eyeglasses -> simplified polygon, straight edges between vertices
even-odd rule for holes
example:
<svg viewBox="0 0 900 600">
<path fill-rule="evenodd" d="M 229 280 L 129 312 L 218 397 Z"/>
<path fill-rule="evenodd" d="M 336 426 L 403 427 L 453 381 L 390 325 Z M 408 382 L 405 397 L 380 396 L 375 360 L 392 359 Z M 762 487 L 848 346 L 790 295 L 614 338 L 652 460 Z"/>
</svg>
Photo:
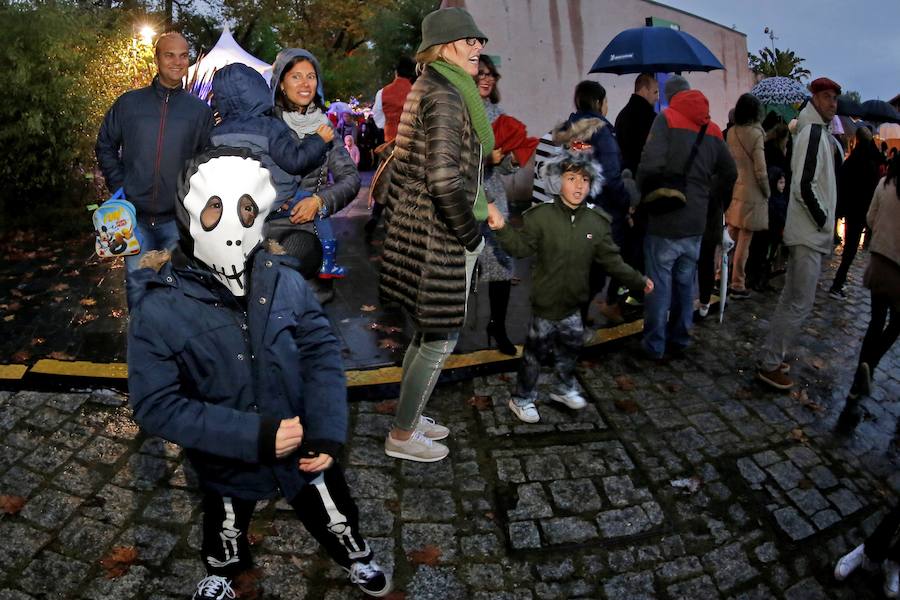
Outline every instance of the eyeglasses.
<svg viewBox="0 0 900 600">
<path fill-rule="evenodd" d="M 476 77 L 478 80 L 485 79 L 491 79 L 495 80 L 499 79 L 499 75 L 495 75 L 494 73 L 482 71 L 479 71 Z"/>
<path fill-rule="evenodd" d="M 483 48 L 486 44 L 488 40 L 484 38 L 468 37 L 464 39 L 468 46 L 475 46 L 476 42 L 480 42 Z"/>
</svg>

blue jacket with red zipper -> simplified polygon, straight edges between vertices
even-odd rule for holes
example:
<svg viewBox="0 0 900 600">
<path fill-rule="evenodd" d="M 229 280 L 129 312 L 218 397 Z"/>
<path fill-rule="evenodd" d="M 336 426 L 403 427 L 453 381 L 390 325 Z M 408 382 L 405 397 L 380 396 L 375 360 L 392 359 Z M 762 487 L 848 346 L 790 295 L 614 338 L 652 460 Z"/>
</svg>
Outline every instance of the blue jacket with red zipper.
<svg viewBox="0 0 900 600">
<path fill-rule="evenodd" d="M 181 87 L 173 89 L 163 87 L 156 75 L 150 85 L 121 95 L 106 114 L 98 135 L 95 150 L 99 165 L 111 192 L 123 186 L 126 198 L 134 205 L 140 222 L 164 222 L 173 220 L 178 178 L 186 162 L 207 146 L 213 125 L 212 111 L 207 104 Z"/>
</svg>

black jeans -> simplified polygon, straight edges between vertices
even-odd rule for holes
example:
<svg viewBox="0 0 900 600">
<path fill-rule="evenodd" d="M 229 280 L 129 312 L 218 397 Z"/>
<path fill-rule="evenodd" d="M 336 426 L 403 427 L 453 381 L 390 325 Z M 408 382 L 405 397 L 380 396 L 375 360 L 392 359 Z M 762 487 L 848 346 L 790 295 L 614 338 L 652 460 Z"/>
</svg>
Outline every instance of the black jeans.
<svg viewBox="0 0 900 600">
<path fill-rule="evenodd" d="M 836 290 L 842 288 L 845 283 L 849 269 L 857 253 L 862 233 L 865 227 L 865 223 L 854 221 L 847 219 L 845 223 L 845 231 L 843 252 L 840 264 L 836 272 L 831 288 Z"/>
<path fill-rule="evenodd" d="M 900 547 L 897 543 L 896 539 L 900 525 L 900 507 L 895 507 L 882 519 L 872 534 L 866 539 L 864 544 L 866 556 L 872 561 L 878 563 L 886 559 L 900 562 Z"/>
<path fill-rule="evenodd" d="M 868 364 L 872 376 L 881 359 L 891 347 L 900 333 L 900 315 L 897 310 L 893 308 L 888 298 L 880 295 L 871 294 L 871 319 L 863 341 L 860 353 L 859 362 Z"/>
<path fill-rule="evenodd" d="M 306 528 L 340 566 L 348 569 L 353 562 L 368 562 L 373 554 L 359 531 L 359 511 L 351 495 L 342 470 L 335 462 L 329 469 L 320 473 L 303 475 L 309 482 L 290 503 L 296 514 Z M 201 556 L 208 574 L 233 578 L 253 565 L 248 538 L 248 530 L 256 501 L 221 496 L 208 491 L 203 498 L 203 533 Z"/>
</svg>

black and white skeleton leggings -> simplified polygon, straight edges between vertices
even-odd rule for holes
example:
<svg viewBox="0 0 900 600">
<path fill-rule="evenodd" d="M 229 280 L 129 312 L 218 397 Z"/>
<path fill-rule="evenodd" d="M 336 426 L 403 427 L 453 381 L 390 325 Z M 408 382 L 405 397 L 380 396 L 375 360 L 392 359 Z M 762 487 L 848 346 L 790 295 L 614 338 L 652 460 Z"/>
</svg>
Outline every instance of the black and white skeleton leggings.
<svg viewBox="0 0 900 600">
<path fill-rule="evenodd" d="M 329 469 L 315 475 L 291 503 L 297 515 L 306 528 L 340 566 L 348 569 L 353 562 L 368 562 L 372 555 L 368 545 L 360 533 L 358 508 L 351 496 L 342 469 L 335 462 Z M 232 578 L 252 566 L 248 537 L 248 529 L 256 502 L 221 496 L 208 492 L 203 496 L 203 536 L 201 554 L 208 574 Z"/>
</svg>

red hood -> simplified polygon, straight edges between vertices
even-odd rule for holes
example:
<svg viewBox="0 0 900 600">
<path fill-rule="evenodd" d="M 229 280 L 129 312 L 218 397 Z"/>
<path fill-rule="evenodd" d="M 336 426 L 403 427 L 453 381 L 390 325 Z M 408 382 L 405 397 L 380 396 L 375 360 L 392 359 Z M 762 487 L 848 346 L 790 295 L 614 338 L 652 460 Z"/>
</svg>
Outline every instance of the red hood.
<svg viewBox="0 0 900 600">
<path fill-rule="evenodd" d="M 689 129 L 697 132 L 703 124 L 708 123 L 707 134 L 722 138 L 722 134 L 718 126 L 712 122 L 709 113 L 709 101 L 700 90 L 688 90 L 679 93 L 674 96 L 669 106 L 664 112 L 670 127 Z"/>
</svg>

